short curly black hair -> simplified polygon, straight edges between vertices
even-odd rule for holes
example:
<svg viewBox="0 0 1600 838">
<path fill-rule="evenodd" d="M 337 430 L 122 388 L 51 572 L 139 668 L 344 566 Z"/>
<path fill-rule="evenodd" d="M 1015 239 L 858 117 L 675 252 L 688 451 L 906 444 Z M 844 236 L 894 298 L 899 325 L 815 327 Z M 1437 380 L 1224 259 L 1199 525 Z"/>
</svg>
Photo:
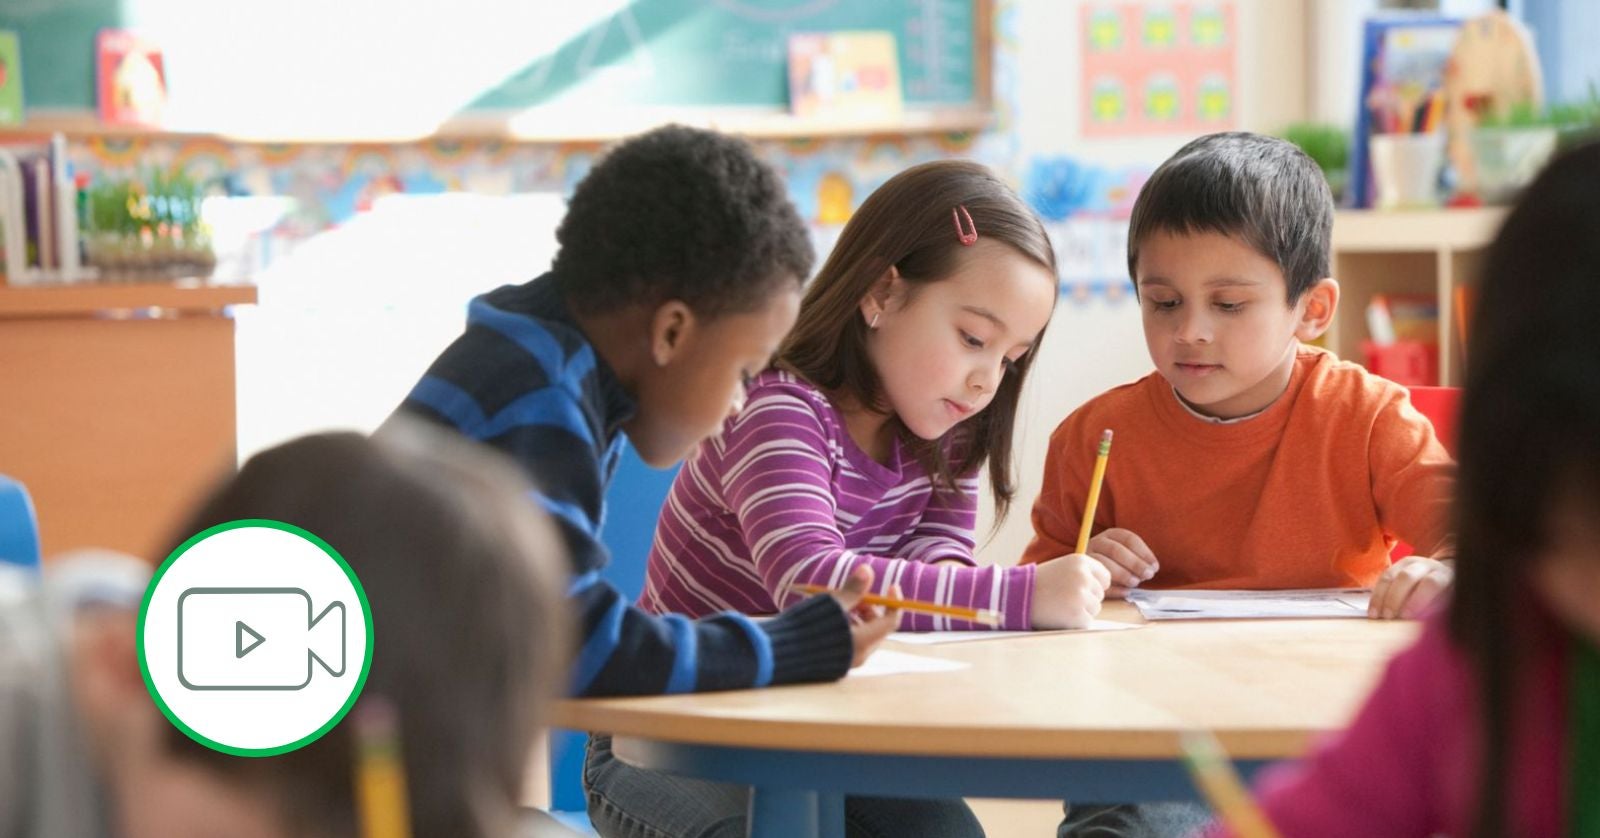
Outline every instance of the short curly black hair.
<svg viewBox="0 0 1600 838">
<path fill-rule="evenodd" d="M 672 299 L 681 300 L 703 317 L 758 309 L 778 287 L 799 287 L 810 275 L 815 255 L 807 232 L 776 171 L 759 159 L 746 141 L 709 131 L 670 124 L 629 139 L 605 155 L 578 185 L 556 234 L 560 246 L 553 265 L 556 280 L 570 305 L 582 315 L 604 314 L 641 302 L 653 305 Z"/>
</svg>

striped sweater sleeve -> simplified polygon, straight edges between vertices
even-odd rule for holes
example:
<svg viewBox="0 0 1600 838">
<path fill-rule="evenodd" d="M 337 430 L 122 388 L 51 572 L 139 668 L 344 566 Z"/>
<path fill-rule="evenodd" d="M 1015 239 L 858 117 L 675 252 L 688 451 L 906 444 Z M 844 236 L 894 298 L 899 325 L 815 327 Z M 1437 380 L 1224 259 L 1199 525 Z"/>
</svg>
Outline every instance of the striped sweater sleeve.
<svg viewBox="0 0 1600 838">
<path fill-rule="evenodd" d="M 599 576 L 608 556 L 598 536 L 606 485 L 602 454 L 582 422 L 578 388 L 552 384 L 511 402 L 491 416 L 484 416 L 474 398 L 447 380 L 430 374 L 413 390 L 401 409 L 448 426 L 513 458 L 538 487 L 530 499 L 551 515 L 563 537 L 576 573 L 569 593 L 581 630 L 570 690 L 578 696 L 635 695 L 748 688 L 784 683 L 838 679 L 847 671 L 854 652 L 847 615 L 831 596 L 815 596 L 771 620 L 756 622 L 741 614 L 722 614 L 695 621 L 680 615 L 655 616 L 635 607 L 623 593 Z"/>
<path fill-rule="evenodd" d="M 977 509 L 976 493 L 978 489 L 976 478 L 971 477 L 958 478 L 956 491 L 935 492 L 925 513 L 913 528 L 906 541 L 902 557 L 923 562 L 956 561 L 971 567 L 977 566 L 974 556 L 975 544 L 973 536 L 976 527 Z"/>
<path fill-rule="evenodd" d="M 927 519 L 917 525 L 918 547 L 912 558 L 863 554 L 847 548 L 835 516 L 835 495 L 827 434 L 817 413 L 798 395 L 774 388 L 758 394 L 726 429 L 720 440 L 722 469 L 718 474 L 724 499 L 735 516 L 765 588 L 779 605 L 794 601 L 793 585 L 807 583 L 838 587 L 856 564 L 871 564 L 879 591 L 898 583 L 907 597 L 946 604 L 995 610 L 1002 613 L 1004 630 L 1028 630 L 1034 567 L 962 567 L 927 564 L 932 558 L 970 558 L 970 546 L 963 550 L 948 530 L 974 513 L 952 508 L 953 515 Z M 985 627 L 945 617 L 905 613 L 900 627 L 909 630 L 977 629 Z"/>
</svg>

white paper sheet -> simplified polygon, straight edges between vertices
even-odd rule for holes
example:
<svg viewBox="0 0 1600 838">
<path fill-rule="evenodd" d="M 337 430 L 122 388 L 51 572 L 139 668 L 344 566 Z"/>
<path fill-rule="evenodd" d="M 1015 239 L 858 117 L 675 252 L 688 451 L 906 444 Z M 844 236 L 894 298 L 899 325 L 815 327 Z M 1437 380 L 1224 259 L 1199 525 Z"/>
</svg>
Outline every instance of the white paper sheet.
<svg viewBox="0 0 1600 838">
<path fill-rule="evenodd" d="M 1087 628 L 1079 629 L 1028 631 L 943 631 L 921 632 L 895 632 L 888 636 L 889 640 L 907 644 L 927 645 L 1001 639 L 1015 637 L 1034 637 L 1051 634 L 1125 630 L 1139 628 L 1140 624 L 1096 619 Z"/>
<path fill-rule="evenodd" d="M 1289 618 L 1366 618 L 1372 591 L 1365 589 L 1298 589 L 1269 591 L 1234 590 L 1131 591 L 1127 597 L 1147 620 Z"/>
<path fill-rule="evenodd" d="M 964 662 L 913 654 L 886 649 L 880 647 L 874 651 L 864 664 L 849 671 L 847 677 L 852 678 L 909 673 L 953 671 L 968 668 L 969 664 Z"/>
</svg>

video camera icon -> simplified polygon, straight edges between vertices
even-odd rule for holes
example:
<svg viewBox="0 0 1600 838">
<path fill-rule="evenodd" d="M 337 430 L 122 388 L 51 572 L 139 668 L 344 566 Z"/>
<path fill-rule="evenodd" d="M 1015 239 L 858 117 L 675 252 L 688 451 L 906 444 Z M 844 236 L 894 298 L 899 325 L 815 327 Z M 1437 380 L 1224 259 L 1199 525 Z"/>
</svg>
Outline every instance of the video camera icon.
<svg viewBox="0 0 1600 838">
<path fill-rule="evenodd" d="M 295 691 L 310 685 L 317 665 L 335 679 L 344 676 L 346 668 L 346 611 L 344 603 L 336 600 L 314 614 L 311 596 L 302 588 L 220 587 L 194 587 L 183 591 L 177 601 L 177 672 L 180 684 L 188 690 Z"/>
</svg>

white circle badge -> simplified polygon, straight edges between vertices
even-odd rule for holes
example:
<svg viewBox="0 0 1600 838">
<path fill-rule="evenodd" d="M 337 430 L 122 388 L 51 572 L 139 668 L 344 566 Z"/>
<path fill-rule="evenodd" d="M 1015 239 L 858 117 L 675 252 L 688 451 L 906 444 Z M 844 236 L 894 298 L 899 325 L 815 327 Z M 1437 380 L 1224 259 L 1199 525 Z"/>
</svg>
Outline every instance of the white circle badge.
<svg viewBox="0 0 1600 838">
<path fill-rule="evenodd" d="M 287 753 L 315 741 L 334 727 L 353 705 L 366 681 L 372 656 L 373 633 L 370 608 L 359 580 L 336 550 L 316 535 L 293 525 L 267 519 L 245 519 L 215 526 L 193 536 L 170 555 L 156 573 L 145 594 L 139 617 L 138 653 L 145 684 L 158 707 L 173 724 L 197 742 L 224 753 L 254 757 Z"/>
</svg>

